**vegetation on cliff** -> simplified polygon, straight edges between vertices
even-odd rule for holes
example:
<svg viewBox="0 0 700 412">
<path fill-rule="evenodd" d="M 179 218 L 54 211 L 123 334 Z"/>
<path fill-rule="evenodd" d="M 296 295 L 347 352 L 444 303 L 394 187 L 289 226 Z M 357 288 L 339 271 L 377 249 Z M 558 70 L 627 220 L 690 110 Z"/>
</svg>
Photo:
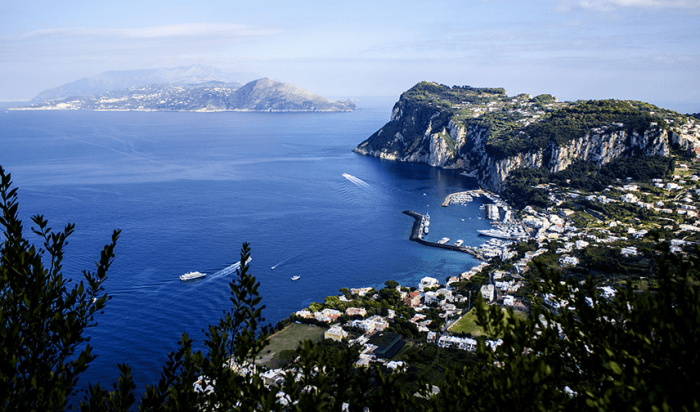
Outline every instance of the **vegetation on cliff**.
<svg viewBox="0 0 700 412">
<path fill-rule="evenodd" d="M 600 192 L 617 180 L 629 178 L 637 182 L 649 182 L 654 178 L 668 178 L 672 176 L 675 166 L 675 159 L 671 157 L 655 156 L 636 156 L 628 158 L 621 158 L 600 167 L 591 162 L 579 161 L 575 162 L 565 170 L 553 174 L 546 168 L 523 168 L 514 170 L 506 179 L 502 196 L 510 204 L 519 209 L 529 205 L 540 207 L 547 207 L 550 202 L 547 195 L 547 190 L 536 186 L 543 184 L 552 183 L 560 187 L 567 187 L 573 190 L 593 191 Z"/>
<path fill-rule="evenodd" d="M 403 161 L 422 162 L 438 167 L 460 168 L 474 173 L 482 187 L 499 192 L 503 190 L 503 182 L 513 170 L 522 167 L 547 167 L 552 171 L 561 169 L 577 159 L 595 162 L 599 167 L 617 158 L 677 154 L 686 155 L 700 148 L 700 123 L 694 118 L 639 101 L 601 100 L 558 102 L 554 96 L 547 94 L 536 96 L 524 94 L 509 97 L 502 88 L 478 88 L 467 86 L 447 86 L 429 82 L 421 82 L 401 95 L 394 107 L 390 121 L 356 148 L 358 153 Z"/>
<path fill-rule="evenodd" d="M 551 143 L 561 145 L 571 140 L 584 136 L 593 129 L 604 127 L 610 132 L 623 130 L 629 133 L 642 133 L 652 127 L 667 128 L 669 118 L 682 124 L 685 116 L 639 101 L 595 100 L 558 103 L 554 96 L 546 94 L 533 97 L 524 93 L 510 98 L 502 88 L 476 88 L 468 86 L 448 86 L 427 82 L 421 82 L 401 95 L 400 103 L 404 106 L 425 106 L 441 111 L 437 116 L 464 126 L 475 126 L 485 128 L 489 137 L 485 148 L 493 158 L 504 158 L 524 152 L 545 148 Z"/>
</svg>

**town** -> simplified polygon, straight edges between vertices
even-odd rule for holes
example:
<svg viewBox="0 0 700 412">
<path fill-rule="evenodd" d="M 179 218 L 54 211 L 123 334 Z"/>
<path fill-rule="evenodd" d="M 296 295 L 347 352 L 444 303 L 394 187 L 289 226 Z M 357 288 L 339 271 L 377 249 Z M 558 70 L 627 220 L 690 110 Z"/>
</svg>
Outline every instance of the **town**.
<svg viewBox="0 0 700 412">
<path fill-rule="evenodd" d="M 452 194 L 445 199 L 443 207 L 455 207 L 481 197 L 489 200 L 483 212 L 495 228 L 484 233 L 494 236 L 479 246 L 470 248 L 483 260 L 480 264 L 442 280 L 427 276 L 417 285 L 402 285 L 392 280 L 387 281 L 384 288 L 341 288 L 339 296 L 328 296 L 323 303 L 315 303 L 293 314 L 281 324 L 285 329 L 306 326 L 312 333 L 304 332 L 278 353 L 264 352 L 255 363 L 265 371 L 262 375 L 271 386 L 282 381 L 292 363 L 294 346 L 308 337 L 325 344 L 357 346 L 359 353 L 356 367 L 365 367 L 376 364 L 389 370 L 413 371 L 413 376 L 420 375 L 439 380 L 441 366 L 434 364 L 437 349 L 443 351 L 443 361 L 469 363 L 480 339 L 487 346 L 495 349 L 501 342 L 498 336 L 486 336 L 476 321 L 474 305 L 478 295 L 489 305 L 496 305 L 516 317 L 525 318 L 534 299 L 531 284 L 537 277 L 533 262 L 559 271 L 566 276 L 594 276 L 601 297 L 613 297 L 617 287 L 629 277 L 637 288 L 648 288 L 653 280 L 646 277 L 657 244 L 668 242 L 672 253 L 683 254 L 688 246 L 697 242 L 700 235 L 697 200 L 700 195 L 700 169 L 693 162 L 679 162 L 669 178 L 654 178 L 645 183 L 621 178 L 599 192 L 585 192 L 549 183 L 538 185 L 537 189 L 546 190 L 549 206 L 537 208 L 529 205 L 516 211 L 497 195 L 479 190 Z M 558 310 L 563 303 L 541 295 L 541 302 L 551 310 Z M 420 235 L 431 217 L 423 216 L 420 222 Z"/>
</svg>

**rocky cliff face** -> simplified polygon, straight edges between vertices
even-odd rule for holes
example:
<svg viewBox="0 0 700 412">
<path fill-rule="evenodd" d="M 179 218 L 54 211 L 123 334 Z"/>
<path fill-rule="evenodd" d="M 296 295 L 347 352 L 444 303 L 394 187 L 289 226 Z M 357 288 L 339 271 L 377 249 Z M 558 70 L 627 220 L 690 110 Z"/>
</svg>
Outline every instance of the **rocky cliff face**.
<svg viewBox="0 0 700 412">
<path fill-rule="evenodd" d="M 576 160 L 589 161 L 601 166 L 619 157 L 635 155 L 656 155 L 669 156 L 673 147 L 688 150 L 700 149 L 700 127 L 694 119 L 674 113 L 674 120 L 659 115 L 644 106 L 645 119 L 656 120 L 640 124 L 636 116 L 620 115 L 618 120 L 610 121 L 610 115 L 600 116 L 595 127 L 578 127 L 580 135 L 567 136 L 555 135 L 537 147 L 530 136 L 538 122 L 548 122 L 548 113 L 533 108 L 538 104 L 527 104 L 534 99 L 528 96 L 517 99 L 500 97 L 494 101 L 471 104 L 453 103 L 438 100 L 418 101 L 408 98 L 404 95 L 394 107 L 390 121 L 355 149 L 356 153 L 398 161 L 426 163 L 435 167 L 459 169 L 474 173 L 483 188 L 501 192 L 505 180 L 511 171 L 523 167 L 547 167 L 552 173 L 564 170 Z M 524 146 L 525 150 L 507 154 L 494 149 L 494 136 L 504 135 L 503 130 L 507 130 L 510 137 L 501 139 L 509 144 Z M 488 115 L 496 120 L 510 118 L 515 110 L 517 115 L 512 123 L 500 124 L 484 120 Z M 459 109 L 466 107 L 473 113 L 482 115 L 459 119 Z M 551 103 L 549 113 L 566 108 L 571 109 L 573 104 L 558 105 Z M 637 121 L 633 127 L 623 123 Z"/>
</svg>

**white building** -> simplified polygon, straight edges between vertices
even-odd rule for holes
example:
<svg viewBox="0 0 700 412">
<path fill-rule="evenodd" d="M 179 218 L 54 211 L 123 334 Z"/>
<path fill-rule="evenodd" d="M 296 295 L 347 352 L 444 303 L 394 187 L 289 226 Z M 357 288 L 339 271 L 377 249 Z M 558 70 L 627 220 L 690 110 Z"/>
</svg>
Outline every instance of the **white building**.
<svg viewBox="0 0 700 412">
<path fill-rule="evenodd" d="M 421 279 L 419 286 L 419 290 L 422 291 L 425 289 L 434 287 L 439 286 L 439 282 L 437 279 L 430 277 L 425 277 Z"/>
<path fill-rule="evenodd" d="M 564 264 L 572 266 L 576 266 L 579 262 L 578 258 L 571 256 L 566 255 L 561 257 L 559 261 L 561 263 L 559 264 Z"/>
<path fill-rule="evenodd" d="M 622 255 L 627 257 L 632 256 L 637 256 L 638 252 L 636 247 L 634 246 L 629 246 L 631 247 L 626 247 L 621 249 L 621 253 Z"/>
<path fill-rule="evenodd" d="M 488 284 L 489 285 L 485 285 L 481 286 L 480 292 L 486 301 L 489 302 L 493 301 L 494 299 L 495 290 L 494 285 Z"/>
</svg>

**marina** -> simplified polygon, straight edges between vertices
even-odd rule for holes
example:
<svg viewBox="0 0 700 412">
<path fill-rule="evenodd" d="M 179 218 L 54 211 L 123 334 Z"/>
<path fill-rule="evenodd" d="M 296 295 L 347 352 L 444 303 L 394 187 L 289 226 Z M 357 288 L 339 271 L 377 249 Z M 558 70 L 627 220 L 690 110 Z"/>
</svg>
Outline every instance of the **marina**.
<svg viewBox="0 0 700 412">
<path fill-rule="evenodd" d="M 424 224 L 427 215 L 423 215 L 411 210 L 404 210 L 402 213 L 414 218 L 414 222 L 409 240 L 428 246 L 451 250 L 457 251 L 469 254 L 477 258 L 483 260 L 483 256 L 478 251 L 473 248 L 465 246 L 459 246 L 445 243 L 450 240 L 448 238 L 444 243 L 427 241 L 422 238 Z"/>
</svg>

